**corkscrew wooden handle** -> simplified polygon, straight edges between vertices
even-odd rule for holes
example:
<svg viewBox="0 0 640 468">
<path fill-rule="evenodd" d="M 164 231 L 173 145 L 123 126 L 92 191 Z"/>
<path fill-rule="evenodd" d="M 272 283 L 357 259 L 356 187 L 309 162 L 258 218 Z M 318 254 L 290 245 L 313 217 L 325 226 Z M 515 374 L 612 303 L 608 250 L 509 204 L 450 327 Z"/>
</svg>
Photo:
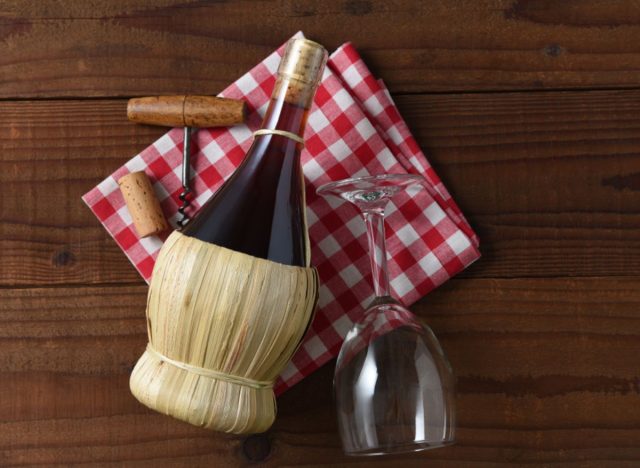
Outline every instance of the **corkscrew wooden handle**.
<svg viewBox="0 0 640 468">
<path fill-rule="evenodd" d="M 246 105 L 244 101 L 210 96 L 190 95 L 177 95 L 173 96 L 154 96 L 129 99 L 127 107 L 127 113 L 128 119 L 135 122 L 161 126 L 176 127 L 184 126 L 199 128 L 228 126 L 243 123 L 246 115 Z"/>
</svg>

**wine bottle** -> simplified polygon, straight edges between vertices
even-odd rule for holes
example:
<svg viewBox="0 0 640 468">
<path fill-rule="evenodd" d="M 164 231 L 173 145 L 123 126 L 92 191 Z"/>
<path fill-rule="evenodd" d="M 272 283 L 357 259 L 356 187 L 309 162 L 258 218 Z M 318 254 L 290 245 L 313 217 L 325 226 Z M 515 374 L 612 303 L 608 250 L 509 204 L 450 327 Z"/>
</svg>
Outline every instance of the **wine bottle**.
<svg viewBox="0 0 640 468">
<path fill-rule="evenodd" d="M 321 45 L 306 39 L 297 39 L 289 42 L 279 68 L 276 82 L 261 128 L 241 165 L 219 190 L 202 208 L 198 214 L 183 231 L 185 235 L 250 255 L 288 265 L 308 266 L 308 244 L 305 211 L 304 186 L 300 158 L 302 139 L 310 107 L 326 61 L 326 51 Z"/>
<path fill-rule="evenodd" d="M 160 249 L 151 279 L 147 304 L 148 345 L 132 371 L 130 385 L 133 395 L 148 407 L 201 427 L 238 434 L 265 432 L 277 416 L 273 386 L 300 343 L 310 323 L 318 296 L 318 273 L 310 265 L 305 210 L 304 183 L 300 160 L 305 124 L 327 57 L 325 49 L 312 41 L 297 39 L 289 42 L 279 68 L 274 90 L 261 129 L 255 132 L 254 142 L 240 166 L 183 231 L 174 231 Z"/>
</svg>

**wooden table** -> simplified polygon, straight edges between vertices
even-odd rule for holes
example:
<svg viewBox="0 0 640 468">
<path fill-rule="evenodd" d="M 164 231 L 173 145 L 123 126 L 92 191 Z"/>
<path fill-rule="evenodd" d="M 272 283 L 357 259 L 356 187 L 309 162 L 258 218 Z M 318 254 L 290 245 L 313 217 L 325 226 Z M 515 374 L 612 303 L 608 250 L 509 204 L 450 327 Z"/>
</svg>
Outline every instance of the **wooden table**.
<svg viewBox="0 0 640 468">
<path fill-rule="evenodd" d="M 208 2 L 182 0 L 62 1 L 4 1 L 0 7 L 0 231 L 0 465 L 71 464 L 162 466 L 315 465 L 470 467 L 503 466 L 640 467 L 640 4 L 629 1 L 354 1 Z M 483 259 L 413 307 L 438 334 L 459 378 L 459 439 L 454 447 L 402 457 L 369 459 L 345 458 L 340 448 L 331 394 L 332 365 L 328 365 L 280 398 L 278 420 L 267 434 L 246 437 L 213 434 L 148 411 L 128 391 L 128 374 L 145 344 L 144 310 L 146 286 L 79 197 L 164 131 L 127 122 L 125 112 L 127 97 L 163 93 L 215 94 L 299 29 L 332 49 L 347 39 L 355 43 L 374 72 L 386 81 L 416 137 L 481 238 Z"/>
</svg>

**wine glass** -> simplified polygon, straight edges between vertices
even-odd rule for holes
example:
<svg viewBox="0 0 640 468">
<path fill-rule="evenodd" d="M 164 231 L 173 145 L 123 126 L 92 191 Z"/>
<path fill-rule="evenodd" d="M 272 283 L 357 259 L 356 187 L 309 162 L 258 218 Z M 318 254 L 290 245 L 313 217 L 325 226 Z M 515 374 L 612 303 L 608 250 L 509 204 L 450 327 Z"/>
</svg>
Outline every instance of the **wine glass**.
<svg viewBox="0 0 640 468">
<path fill-rule="evenodd" d="M 360 320 L 356 322 L 346 336 L 338 357 L 334 377 L 334 387 L 340 435 L 346 455 L 376 455 L 424 450 L 448 445 L 454 442 L 455 428 L 454 376 L 450 365 L 434 333 L 407 309 L 391 296 L 387 269 L 384 227 L 385 206 L 395 195 L 425 182 L 421 176 L 409 174 L 390 174 L 347 179 L 323 185 L 316 191 L 321 196 L 335 195 L 355 205 L 363 217 L 366 225 L 375 297 Z"/>
</svg>

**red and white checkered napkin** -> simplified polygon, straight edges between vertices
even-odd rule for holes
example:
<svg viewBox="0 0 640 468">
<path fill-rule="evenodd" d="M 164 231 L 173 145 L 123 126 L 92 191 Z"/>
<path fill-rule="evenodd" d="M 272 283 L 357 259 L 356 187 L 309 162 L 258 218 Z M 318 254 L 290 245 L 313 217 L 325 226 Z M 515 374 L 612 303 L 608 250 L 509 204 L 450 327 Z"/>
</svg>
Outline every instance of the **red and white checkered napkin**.
<svg viewBox="0 0 640 468">
<path fill-rule="evenodd" d="M 307 185 L 308 221 L 312 250 L 312 263 L 318 268 L 320 279 L 319 309 L 302 344 L 276 385 L 276 392 L 281 393 L 337 355 L 343 338 L 373 296 L 364 225 L 354 208 L 337 199 L 324 199 L 315 194 L 316 188 L 324 183 L 349 177 L 389 173 L 420 173 L 427 179 L 428 189 L 399 196 L 388 208 L 386 220 L 390 278 L 393 292 L 406 306 L 411 304 L 479 258 L 477 238 L 416 143 L 382 82 L 374 78 L 352 45 L 346 43 L 331 55 L 308 120 L 302 162 Z M 117 184 L 118 179 L 128 172 L 144 170 L 151 178 L 165 214 L 174 227 L 178 216 L 183 135 L 182 129 L 173 129 L 128 162 L 82 197 L 144 278 L 149 281 L 156 257 L 164 239 L 154 237 L 143 239 L 138 238 Z M 250 112 L 247 124 L 228 128 L 199 130 L 193 135 L 192 184 L 196 195 L 194 212 L 213 194 L 241 162 L 252 141 L 252 132 L 258 129 L 275 82 L 275 74 L 283 51 L 283 46 L 223 91 L 220 96 L 245 99 Z"/>
</svg>

